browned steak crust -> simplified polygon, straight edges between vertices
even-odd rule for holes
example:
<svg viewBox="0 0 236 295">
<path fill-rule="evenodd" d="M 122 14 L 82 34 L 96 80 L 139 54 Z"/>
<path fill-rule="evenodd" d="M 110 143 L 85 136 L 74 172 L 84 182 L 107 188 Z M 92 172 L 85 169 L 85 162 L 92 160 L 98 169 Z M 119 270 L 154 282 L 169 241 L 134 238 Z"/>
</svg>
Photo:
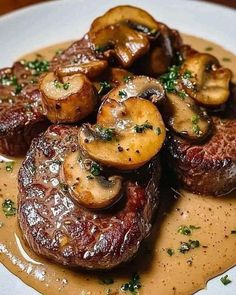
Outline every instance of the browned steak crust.
<svg viewBox="0 0 236 295">
<path fill-rule="evenodd" d="M 213 117 L 214 128 L 212 136 L 204 143 L 200 144 L 192 144 L 181 138 L 173 136 L 170 137 L 168 147 L 171 157 L 172 166 L 177 174 L 178 178 L 185 187 L 191 191 L 197 193 L 213 195 L 218 195 L 225 194 L 236 188 L 236 122 L 235 118 L 223 119 Z"/>
<path fill-rule="evenodd" d="M 40 94 L 38 88 L 38 77 L 36 76 L 20 62 L 16 62 L 12 68 L 7 68 L 0 70 L 0 152 L 6 154 L 13 156 L 16 156 L 25 154 L 33 138 L 46 129 L 48 122 L 42 111 Z"/>
<path fill-rule="evenodd" d="M 124 186 L 125 193 L 121 200 L 112 208 L 101 211 L 91 211 L 80 206 L 72 200 L 69 192 L 62 183 L 58 182 L 62 162 L 65 155 L 78 149 L 78 128 L 69 126 L 52 126 L 39 138 L 34 139 L 19 173 L 19 209 L 18 213 L 19 221 L 24 237 L 32 249 L 38 254 L 51 259 L 61 264 L 73 267 L 81 267 L 89 269 L 109 269 L 129 260 L 137 251 L 143 239 L 150 233 L 152 218 L 158 203 L 158 187 L 160 167 L 159 162 L 155 160 L 140 171 L 125 175 L 126 179 Z"/>
</svg>

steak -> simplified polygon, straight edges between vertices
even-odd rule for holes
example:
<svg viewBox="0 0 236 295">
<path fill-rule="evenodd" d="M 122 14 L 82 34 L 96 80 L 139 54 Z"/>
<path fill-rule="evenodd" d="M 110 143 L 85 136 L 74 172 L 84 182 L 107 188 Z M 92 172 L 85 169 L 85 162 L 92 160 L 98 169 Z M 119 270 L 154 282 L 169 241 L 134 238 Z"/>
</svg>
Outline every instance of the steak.
<svg viewBox="0 0 236 295">
<path fill-rule="evenodd" d="M 0 69 L 0 152 L 6 154 L 13 156 L 17 156 L 25 154 L 33 138 L 48 127 L 49 123 L 43 114 L 42 110 L 40 93 L 38 89 L 38 77 L 33 70 L 29 68 L 22 62 L 15 62 L 12 68 Z"/>
<path fill-rule="evenodd" d="M 18 212 L 19 223 L 25 239 L 34 252 L 61 264 L 72 267 L 80 267 L 88 269 L 110 269 L 130 260 L 137 252 L 141 243 L 150 233 L 153 216 L 158 204 L 158 187 L 160 172 L 159 161 L 155 159 L 140 170 L 124 174 L 124 196 L 111 208 L 94 211 L 81 206 L 72 197 L 70 191 L 61 181 L 61 165 L 66 155 L 79 149 L 78 142 L 78 127 L 53 125 L 44 134 L 33 140 L 19 173 L 18 181 L 19 185 Z"/>
<path fill-rule="evenodd" d="M 171 157 L 171 166 L 175 171 L 178 178 L 184 186 L 187 189 L 195 193 L 212 195 L 216 196 L 228 193 L 236 188 L 236 122 L 235 118 L 225 118 L 213 117 L 213 131 L 211 137 L 201 144 L 193 144 L 181 138 L 171 135 L 169 139 L 168 149 Z"/>
</svg>

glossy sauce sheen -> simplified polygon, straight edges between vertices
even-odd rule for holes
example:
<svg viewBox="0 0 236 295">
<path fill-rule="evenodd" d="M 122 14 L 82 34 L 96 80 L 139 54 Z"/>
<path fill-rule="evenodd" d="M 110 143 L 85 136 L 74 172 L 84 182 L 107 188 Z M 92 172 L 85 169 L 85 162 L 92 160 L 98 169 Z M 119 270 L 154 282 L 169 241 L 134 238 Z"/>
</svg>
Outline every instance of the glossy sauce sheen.
<svg viewBox="0 0 236 295">
<path fill-rule="evenodd" d="M 236 264 L 236 234 L 231 234 L 231 230 L 236 229 L 236 191 L 223 198 L 216 198 L 194 195 L 181 190 L 177 195 L 179 200 L 173 201 L 173 196 L 169 197 L 166 191 L 162 193 L 162 199 L 171 201 L 171 206 L 162 209 L 160 215 L 153 228 L 152 234 L 142 247 L 137 257 L 128 265 L 122 267 L 121 269 L 104 273 L 73 271 L 40 258 L 27 248 L 22 239 L 16 217 L 5 217 L 2 210 L 0 210 L 0 220 L 3 224 L 0 228 L 0 261 L 13 273 L 26 283 L 41 293 L 53 295 L 60 294 L 80 295 L 117 294 L 124 294 L 120 289 L 122 284 L 129 281 L 133 272 L 139 272 L 142 286 L 139 290 L 139 294 L 159 295 L 179 294 L 188 295 L 204 287 L 208 280 L 230 268 Z M 22 159 L 14 159 L 15 164 L 12 172 L 6 172 L 6 162 L 0 163 L 0 203 L 9 198 L 17 202 L 17 173 L 21 163 Z M 218 46 L 202 39 L 184 35 L 184 41 L 203 53 L 206 48 L 212 47 L 211 53 L 217 57 L 223 65 L 232 69 L 236 64 L 236 57 Z M 184 254 L 178 252 L 180 243 L 190 240 L 199 240 L 201 246 Z M 56 50 L 66 47 L 70 43 L 63 43 L 38 52 L 46 58 L 51 58 Z M 191 236 L 182 235 L 177 231 L 180 225 L 193 225 L 201 228 L 194 230 Z M 101 278 L 113 278 L 115 283 L 108 285 L 102 283 Z M 171 248 L 176 252 L 171 256 L 167 255 L 166 248 Z M 35 53 L 23 57 L 29 59 L 35 58 Z M 231 61 L 223 61 L 223 58 L 229 58 Z"/>
</svg>

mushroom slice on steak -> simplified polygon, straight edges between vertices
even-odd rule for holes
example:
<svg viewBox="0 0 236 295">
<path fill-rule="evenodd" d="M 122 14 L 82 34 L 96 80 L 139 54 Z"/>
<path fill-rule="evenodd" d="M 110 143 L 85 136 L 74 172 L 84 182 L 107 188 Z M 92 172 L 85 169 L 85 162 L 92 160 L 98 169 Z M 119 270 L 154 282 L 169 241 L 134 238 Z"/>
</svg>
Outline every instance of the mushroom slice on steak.
<svg viewBox="0 0 236 295">
<path fill-rule="evenodd" d="M 122 178 L 119 176 L 112 176 L 107 179 L 100 175 L 100 166 L 96 163 L 90 160 L 83 158 L 79 151 L 77 151 L 69 154 L 65 159 L 63 165 L 63 174 L 65 181 L 69 188 L 72 193 L 73 198 L 79 203 L 84 206 L 91 209 L 100 209 L 105 208 L 112 205 L 116 201 L 118 200 L 121 195 L 122 185 Z M 91 174 L 91 169 L 96 169 L 96 173 Z"/>
<path fill-rule="evenodd" d="M 180 97 L 177 93 L 173 93 L 167 92 L 167 98 L 165 104 L 162 105 L 162 111 L 163 117 L 168 126 L 179 135 L 185 138 L 189 139 L 193 141 L 197 141 L 201 140 L 206 137 L 211 129 L 211 122 L 209 118 L 204 111 L 201 110 L 195 103 L 192 98 L 186 95 L 184 99 Z"/>
<path fill-rule="evenodd" d="M 192 56 L 194 57 L 187 58 L 183 65 L 181 69 L 182 73 L 188 71 L 191 75 L 186 83 L 183 82 L 184 87 L 186 92 L 195 100 L 200 104 L 208 106 L 218 106 L 225 103 L 228 99 L 229 95 L 229 83 L 232 77 L 232 73 L 229 69 L 221 67 L 218 60 L 213 56 L 209 54 L 203 53 L 198 53 Z"/>
<path fill-rule="evenodd" d="M 149 42 L 147 37 L 141 33 L 134 30 L 130 28 L 125 24 L 116 24 L 107 26 L 98 31 L 94 32 L 90 32 L 89 36 L 95 50 L 98 54 L 102 54 L 103 57 L 109 59 L 115 57 L 121 65 L 122 67 L 127 68 L 131 66 L 135 60 L 147 53 L 149 49 Z"/>
<path fill-rule="evenodd" d="M 69 76 L 81 73 L 86 75 L 89 79 L 94 78 L 100 76 L 108 66 L 108 62 L 105 60 L 95 60 L 84 63 L 76 65 L 77 64 L 71 65 L 61 66 L 57 68 L 56 72 L 59 77 L 62 77 Z"/>
<path fill-rule="evenodd" d="M 154 103 L 158 103 L 164 101 L 165 99 L 165 92 L 163 87 L 159 81 L 153 78 L 152 78 L 145 76 L 136 76 L 134 77 L 130 77 L 130 78 L 126 80 L 126 82 L 115 88 L 107 94 L 105 98 L 108 98 L 119 101 L 123 101 L 129 98 L 130 97 L 139 97 L 148 99 Z"/>
<path fill-rule="evenodd" d="M 95 108 L 96 104 L 96 92 L 94 88 L 92 83 L 87 79 L 85 75 L 81 74 L 75 74 L 77 75 L 63 77 L 61 82 L 53 72 L 49 72 L 41 79 L 40 86 L 40 90 L 42 95 L 42 99 L 47 116 L 50 121 L 54 123 L 72 123 L 80 120 L 84 118 L 93 112 Z"/>
<path fill-rule="evenodd" d="M 101 106 L 97 118 L 97 125 L 93 126 L 86 124 L 82 125 L 79 134 L 79 141 L 81 146 L 90 157 L 101 164 L 123 170 L 127 170 L 136 169 L 142 166 L 154 157 L 159 151 L 164 143 L 166 131 L 161 115 L 155 105 L 151 102 L 142 98 L 132 97 L 123 102 L 107 99 Z M 107 134 L 107 136 L 97 136 L 98 132 Z M 99 128 L 98 131 L 94 129 Z"/>
</svg>

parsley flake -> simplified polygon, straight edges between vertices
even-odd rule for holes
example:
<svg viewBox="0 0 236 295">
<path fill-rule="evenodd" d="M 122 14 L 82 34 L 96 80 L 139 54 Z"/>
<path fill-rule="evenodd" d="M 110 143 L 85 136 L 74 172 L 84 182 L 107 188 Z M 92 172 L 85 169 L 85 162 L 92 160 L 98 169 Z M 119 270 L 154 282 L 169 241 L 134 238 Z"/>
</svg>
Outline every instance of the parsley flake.
<svg viewBox="0 0 236 295">
<path fill-rule="evenodd" d="M 16 210 L 15 203 L 10 199 L 6 199 L 2 204 L 2 209 L 6 217 L 12 216 L 16 215 Z"/>
</svg>

